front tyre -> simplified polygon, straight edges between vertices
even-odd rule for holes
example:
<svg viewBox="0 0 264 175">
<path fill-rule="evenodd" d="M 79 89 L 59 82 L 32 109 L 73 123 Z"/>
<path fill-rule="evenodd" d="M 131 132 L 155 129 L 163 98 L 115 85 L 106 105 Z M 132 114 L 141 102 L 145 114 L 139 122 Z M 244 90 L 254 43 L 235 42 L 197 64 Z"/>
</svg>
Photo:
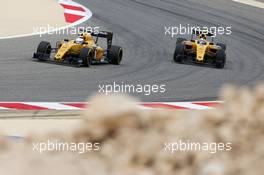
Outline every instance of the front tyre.
<svg viewBox="0 0 264 175">
<path fill-rule="evenodd" d="M 80 55 L 79 56 L 82 61 L 83 66 L 86 67 L 90 67 L 91 63 L 92 55 L 92 50 L 88 48 L 82 48 L 80 52 Z"/>
<path fill-rule="evenodd" d="M 182 42 L 188 40 L 184 38 L 177 38 L 176 45 L 178 44 L 182 44 Z"/>
<path fill-rule="evenodd" d="M 222 49 L 220 50 L 218 50 L 216 54 L 216 66 L 215 64 L 216 68 L 223 69 L 225 65 L 226 61 L 226 54 L 224 50 Z"/>
<path fill-rule="evenodd" d="M 37 51 L 38 52 L 34 53 L 33 58 L 36 58 L 40 60 L 41 61 L 45 61 L 49 59 L 50 57 L 51 52 L 52 48 L 51 50 L 51 45 L 50 43 L 45 41 L 41 41 L 38 46 Z"/>
<path fill-rule="evenodd" d="M 180 43 L 178 44 L 177 44 L 175 49 L 174 56 L 174 61 L 178 63 L 181 63 L 182 62 L 182 58 L 184 55 L 184 45 Z"/>
<path fill-rule="evenodd" d="M 225 52 L 226 49 L 226 44 L 222 43 L 217 43 L 217 45 L 221 47 Z"/>
<path fill-rule="evenodd" d="M 109 62 L 110 64 L 119 65 L 121 62 L 123 55 L 123 51 L 121 47 L 119 46 L 113 46 L 115 45 L 111 46 L 111 47 L 108 52 L 108 56 Z"/>
</svg>

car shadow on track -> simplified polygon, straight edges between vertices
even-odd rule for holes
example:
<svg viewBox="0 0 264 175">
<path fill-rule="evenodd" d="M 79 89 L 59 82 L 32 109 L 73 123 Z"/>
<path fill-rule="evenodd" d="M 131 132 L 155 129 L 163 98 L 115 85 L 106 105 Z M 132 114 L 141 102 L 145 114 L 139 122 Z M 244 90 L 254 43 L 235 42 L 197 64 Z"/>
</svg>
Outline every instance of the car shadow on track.
<svg viewBox="0 0 264 175">
<path fill-rule="evenodd" d="M 90 67 L 86 67 L 81 65 L 73 64 L 66 63 L 64 62 L 48 61 L 44 61 L 34 60 L 34 59 L 31 61 L 38 63 L 49 64 L 54 65 L 58 65 L 68 67 L 83 68 L 90 68 L 95 65 L 95 66 L 108 65 L 110 64 L 107 63 L 94 63 L 90 65 Z"/>
<path fill-rule="evenodd" d="M 199 67 L 210 69 L 214 69 L 219 70 L 227 69 L 227 66 L 223 67 L 225 68 L 219 69 L 221 68 L 217 68 L 213 65 L 207 64 L 198 64 L 189 62 L 175 63 L 174 61 L 170 61 L 174 64 L 181 65 L 185 65 Z"/>
</svg>

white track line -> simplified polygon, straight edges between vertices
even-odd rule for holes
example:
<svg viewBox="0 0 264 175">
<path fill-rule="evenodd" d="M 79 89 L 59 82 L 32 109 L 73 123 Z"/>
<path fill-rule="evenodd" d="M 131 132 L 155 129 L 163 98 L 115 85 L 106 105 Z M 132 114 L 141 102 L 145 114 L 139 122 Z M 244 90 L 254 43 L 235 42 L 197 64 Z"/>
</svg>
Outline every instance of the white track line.
<svg viewBox="0 0 264 175">
<path fill-rule="evenodd" d="M 10 110 L 8 109 L 17 110 L 39 110 L 39 108 L 44 108 L 40 110 L 83 110 L 84 108 L 80 106 L 87 103 L 70 103 L 64 102 L 66 103 L 60 102 L 17 102 L 13 103 L 7 102 L 0 102 L 0 111 L 3 110 Z M 207 102 L 203 102 L 202 101 L 200 105 L 199 102 L 165 102 L 153 103 L 150 102 L 146 103 L 139 103 L 138 106 L 142 109 L 169 108 L 171 107 L 172 109 L 175 108 L 175 109 L 180 108 L 184 108 L 188 110 L 203 110 L 214 109 L 215 107 L 208 105 Z M 213 103 L 220 104 L 223 102 L 208 102 L 209 103 Z M 10 104 L 10 108 L 4 106 L 7 105 Z M 31 106 L 30 109 L 29 107 L 23 105 L 27 105 Z M 74 104 L 78 105 L 75 108 Z M 5 104 L 2 107 L 1 104 Z M 88 104 L 88 109 L 89 107 L 89 102 Z M 150 105 L 153 104 L 153 106 Z"/>
<path fill-rule="evenodd" d="M 48 102 L 30 102 L 28 103 L 23 103 L 25 104 L 34 106 L 46 108 L 52 110 L 79 110 L 81 109 L 73 106 L 70 106 L 58 103 Z"/>
<path fill-rule="evenodd" d="M 8 108 L 0 107 L 0 110 L 8 110 Z"/>
<path fill-rule="evenodd" d="M 76 15 L 83 16 L 87 15 L 86 14 L 86 12 L 83 12 L 75 10 L 66 9 L 65 8 L 64 13 Z"/>
<path fill-rule="evenodd" d="M 67 5 L 76 6 L 80 6 L 80 4 L 75 2 L 72 0 L 58 0 L 58 3 Z"/>
<path fill-rule="evenodd" d="M 248 5 L 260 8 L 264 9 L 264 3 L 262 2 L 260 2 L 256 0 L 234 0 L 232 1 L 236 2 Z"/>
<path fill-rule="evenodd" d="M 194 104 L 191 102 L 177 102 L 175 103 L 164 103 L 167 104 L 172 105 L 180 107 L 183 107 L 188 109 L 199 110 L 204 110 L 213 109 L 210 107 L 202 105 Z"/>
</svg>

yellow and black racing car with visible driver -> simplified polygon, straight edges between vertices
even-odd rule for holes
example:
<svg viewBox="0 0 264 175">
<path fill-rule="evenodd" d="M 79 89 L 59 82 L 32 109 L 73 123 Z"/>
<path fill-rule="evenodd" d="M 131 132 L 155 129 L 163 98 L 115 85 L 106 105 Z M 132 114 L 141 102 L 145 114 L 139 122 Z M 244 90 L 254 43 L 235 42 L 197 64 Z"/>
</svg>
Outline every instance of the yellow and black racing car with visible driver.
<svg viewBox="0 0 264 175">
<path fill-rule="evenodd" d="M 84 32 L 80 35 L 74 40 L 70 40 L 66 39 L 62 41 L 57 42 L 56 47 L 52 48 L 50 43 L 45 41 L 39 42 L 41 43 L 38 45 L 37 52 L 32 56 L 40 61 L 49 61 L 61 63 L 65 63 L 88 67 L 94 63 L 108 63 L 112 64 L 119 65 L 122 59 L 123 51 L 121 47 L 119 46 L 112 45 L 113 33 L 105 31 L 101 31 L 96 33 L 92 33 Z M 105 38 L 107 41 L 107 45 L 105 49 L 98 45 L 98 38 Z M 55 54 L 51 59 L 51 53 Z"/>
<path fill-rule="evenodd" d="M 176 46 L 174 54 L 174 61 L 178 63 L 181 63 L 185 61 L 188 62 L 200 64 L 205 64 L 212 65 L 218 68 L 224 68 L 226 61 L 226 45 L 222 43 L 214 43 L 212 38 L 213 34 L 208 32 L 207 33 L 203 31 L 198 31 L 194 30 L 190 40 L 188 40 L 184 38 L 177 38 Z M 207 37 L 212 37 L 211 41 L 207 41 Z M 196 39 L 194 39 L 194 34 L 196 37 Z"/>
</svg>

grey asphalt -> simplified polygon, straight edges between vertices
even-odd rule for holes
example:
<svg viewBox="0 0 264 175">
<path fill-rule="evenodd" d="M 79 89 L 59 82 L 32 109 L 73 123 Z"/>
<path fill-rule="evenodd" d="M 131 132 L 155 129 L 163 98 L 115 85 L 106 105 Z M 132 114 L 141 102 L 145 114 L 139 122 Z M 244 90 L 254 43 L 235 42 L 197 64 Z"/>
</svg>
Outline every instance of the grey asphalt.
<svg viewBox="0 0 264 175">
<path fill-rule="evenodd" d="M 0 40 L 0 101 L 83 101 L 99 90 L 99 85 L 116 83 L 137 84 L 166 84 L 166 93 L 158 93 L 147 96 L 141 93 L 131 94 L 145 101 L 179 101 L 202 100 L 216 100 L 220 88 L 225 84 L 229 83 L 247 86 L 253 86 L 264 80 L 264 10 L 236 3 L 229 0 L 137 0 L 99 0 L 93 1 L 77 0 L 89 8 L 93 13 L 92 19 L 82 25 L 88 25 L 99 26 L 114 32 L 114 43 L 123 47 L 124 51 L 123 63 L 119 66 L 109 65 L 95 65 L 90 68 L 80 68 L 36 62 L 31 59 L 33 53 L 41 40 L 49 40 L 54 44 L 56 40 L 62 39 L 66 36 L 51 35 L 40 38 L 36 36 L 16 39 Z M 177 64 L 172 61 L 176 38 L 165 36 L 164 26 L 177 26 L 181 24 L 186 24 L 202 26 L 232 26 L 232 35 L 223 36 L 219 39 L 227 44 L 227 66 L 222 70 L 200 66 Z"/>
</svg>

